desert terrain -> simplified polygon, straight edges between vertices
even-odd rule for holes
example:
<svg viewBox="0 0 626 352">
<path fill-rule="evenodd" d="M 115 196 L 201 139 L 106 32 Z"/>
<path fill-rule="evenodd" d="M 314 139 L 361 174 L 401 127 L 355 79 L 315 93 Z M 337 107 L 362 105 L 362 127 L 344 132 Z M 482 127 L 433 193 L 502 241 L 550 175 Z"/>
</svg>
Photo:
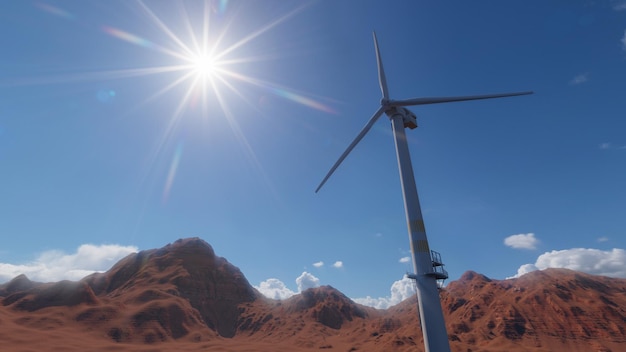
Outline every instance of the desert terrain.
<svg viewBox="0 0 626 352">
<path fill-rule="evenodd" d="M 264 351 L 424 351 L 416 305 L 416 298 L 412 298 L 386 310 L 379 310 L 357 304 L 333 287 L 327 286 L 310 289 L 283 301 L 269 300 L 252 287 L 239 269 L 224 258 L 217 256 L 209 244 L 197 238 L 179 240 L 162 248 L 143 251 L 127 256 L 105 273 L 95 273 L 77 282 L 36 283 L 21 275 L 0 286 L 0 351 L 7 351 Z M 457 352 L 500 351 L 626 351 L 626 280 L 590 275 L 564 269 L 548 269 L 530 273 L 516 279 L 493 280 L 472 271 L 467 272 L 440 292 L 452 350 Z"/>
</svg>

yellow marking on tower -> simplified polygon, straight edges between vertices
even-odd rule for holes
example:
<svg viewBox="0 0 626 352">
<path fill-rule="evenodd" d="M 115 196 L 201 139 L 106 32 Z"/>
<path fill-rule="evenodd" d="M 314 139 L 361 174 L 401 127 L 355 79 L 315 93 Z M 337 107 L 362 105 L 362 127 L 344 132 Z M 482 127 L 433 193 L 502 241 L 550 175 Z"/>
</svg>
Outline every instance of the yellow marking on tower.
<svg viewBox="0 0 626 352">
<path fill-rule="evenodd" d="M 421 233 L 425 233 L 425 228 L 424 221 L 422 220 L 414 220 L 409 224 L 409 228 L 413 229 L 413 230 Z"/>
<path fill-rule="evenodd" d="M 431 253 L 430 252 L 429 246 L 427 240 L 416 240 L 418 241 L 414 241 L 414 244 L 413 249 L 414 247 L 417 252 L 427 253 Z"/>
</svg>

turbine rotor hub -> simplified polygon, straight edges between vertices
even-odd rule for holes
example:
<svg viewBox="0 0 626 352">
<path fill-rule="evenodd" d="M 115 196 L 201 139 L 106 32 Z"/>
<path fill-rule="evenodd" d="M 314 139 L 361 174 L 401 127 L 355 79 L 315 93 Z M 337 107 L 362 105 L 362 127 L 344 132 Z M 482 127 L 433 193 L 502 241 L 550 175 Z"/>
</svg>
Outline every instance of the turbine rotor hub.
<svg viewBox="0 0 626 352">
<path fill-rule="evenodd" d="M 391 119 L 396 115 L 401 115 L 405 129 L 406 128 L 414 129 L 418 127 L 417 123 L 417 119 L 415 114 L 409 110 L 403 107 L 399 106 L 392 106 L 385 110 L 385 114 Z"/>
</svg>

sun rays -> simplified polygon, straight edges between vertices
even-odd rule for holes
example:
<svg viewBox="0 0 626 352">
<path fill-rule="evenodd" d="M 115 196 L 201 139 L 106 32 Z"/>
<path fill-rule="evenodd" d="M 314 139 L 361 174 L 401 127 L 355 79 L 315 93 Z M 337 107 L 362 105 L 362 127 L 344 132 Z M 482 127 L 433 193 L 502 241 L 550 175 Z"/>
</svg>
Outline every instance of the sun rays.
<svg viewBox="0 0 626 352">
<path fill-rule="evenodd" d="M 251 145 L 242 130 L 234 108 L 243 103 L 256 111 L 262 111 L 258 96 L 274 95 L 287 101 L 326 113 L 336 114 L 335 110 L 312 95 L 269 80 L 253 76 L 257 65 L 281 58 L 285 53 L 268 51 L 255 53 L 255 41 L 265 39 L 282 24 L 290 20 L 307 8 L 308 4 L 299 5 L 272 19 L 251 27 L 247 32 L 240 30 L 239 9 L 229 8 L 229 2 L 225 0 L 197 2 L 167 2 L 159 5 L 140 1 L 129 5 L 138 17 L 131 20 L 142 25 L 129 27 L 119 23 L 81 23 L 81 16 L 70 13 L 61 8 L 43 4 L 36 5 L 41 11 L 94 30 L 100 34 L 118 41 L 118 45 L 130 45 L 145 51 L 149 55 L 145 65 L 129 64 L 117 69 L 75 72 L 59 75 L 17 78 L 0 84 L 17 85 L 61 84 L 66 83 L 131 79 L 136 82 L 152 77 L 166 77 L 155 81 L 162 85 L 150 85 L 131 110 L 136 113 L 149 105 L 166 100 L 170 102 L 158 117 L 165 126 L 148 158 L 151 170 L 165 158 L 170 160 L 162 192 L 162 202 L 166 203 L 175 185 L 175 179 L 184 158 L 183 151 L 184 138 L 181 133 L 177 133 L 183 119 L 188 118 L 227 124 L 249 161 L 258 171 L 268 188 L 273 189 Z M 106 95 L 107 102 L 113 99 Z"/>
<path fill-rule="evenodd" d="M 216 0 L 193 3 L 202 7 L 200 11 L 191 12 L 183 2 L 175 2 L 178 13 L 158 14 L 142 1 L 137 2 L 140 11 L 157 30 L 149 35 L 143 36 L 126 29 L 106 24 L 96 25 L 100 32 L 119 40 L 159 54 L 164 59 L 162 64 L 130 68 L 69 73 L 59 76 L 26 77 L 5 81 L 6 85 L 34 85 L 131 78 L 178 73 L 177 77 L 163 87 L 155 87 L 155 92 L 145 101 L 147 102 L 166 94 L 178 87 L 184 87 L 186 91 L 182 94 L 178 105 L 173 111 L 183 111 L 196 90 L 200 92 L 205 105 L 208 97 L 217 97 L 217 89 L 227 89 L 246 100 L 231 81 L 241 82 L 301 105 L 328 113 L 337 113 L 334 109 L 309 95 L 284 86 L 278 83 L 268 82 L 241 72 L 236 66 L 243 64 L 247 65 L 280 57 L 280 53 L 273 54 L 243 55 L 237 51 L 302 12 L 308 5 L 304 4 L 246 34 L 236 41 L 231 35 L 228 46 L 224 44 L 234 22 L 232 18 L 219 30 L 213 28 L 212 23 L 215 17 L 223 18 L 228 6 L 228 0 Z M 74 15 L 61 8 L 37 3 L 37 7 L 41 10 L 69 21 L 79 21 Z M 85 28 L 94 24 L 79 23 Z"/>
<path fill-rule="evenodd" d="M 311 98 L 284 87 L 242 73 L 237 70 L 237 64 L 248 64 L 268 59 L 262 56 L 254 57 L 238 55 L 238 50 L 290 19 L 306 7 L 301 6 L 266 24 L 224 47 L 225 37 L 232 22 L 227 23 L 221 31 L 215 31 L 212 26 L 211 2 L 203 3 L 201 23 L 194 22 L 184 4 L 179 3 L 179 12 L 186 32 L 178 33 L 144 3 L 139 2 L 142 11 L 159 30 L 161 35 L 174 44 L 174 48 L 156 44 L 158 40 L 147 40 L 139 36 L 114 28 L 106 28 L 106 33 L 124 41 L 149 49 L 154 50 L 178 60 L 179 64 L 160 67 L 153 73 L 179 71 L 180 76 L 151 96 L 148 100 L 154 100 L 180 86 L 186 89 L 180 98 L 169 119 L 167 131 L 163 136 L 158 149 L 162 148 L 166 141 L 170 138 L 180 119 L 184 116 L 187 109 L 199 100 L 201 107 L 201 116 L 206 119 L 210 114 L 214 114 L 214 107 L 210 107 L 209 101 L 218 105 L 222 115 L 227 122 L 251 162 L 265 181 L 268 188 L 273 189 L 261 165 L 229 105 L 237 103 L 228 100 L 225 95 L 228 90 L 253 107 L 253 102 L 237 89 L 233 81 L 242 82 L 246 84 L 307 107 L 329 113 L 336 113 L 333 109 Z M 163 193 L 163 202 L 168 200 L 182 154 L 181 142 L 173 156 Z M 225 12 L 226 2 L 221 1 L 218 11 Z M 158 151 L 153 157 L 158 158 Z"/>
</svg>

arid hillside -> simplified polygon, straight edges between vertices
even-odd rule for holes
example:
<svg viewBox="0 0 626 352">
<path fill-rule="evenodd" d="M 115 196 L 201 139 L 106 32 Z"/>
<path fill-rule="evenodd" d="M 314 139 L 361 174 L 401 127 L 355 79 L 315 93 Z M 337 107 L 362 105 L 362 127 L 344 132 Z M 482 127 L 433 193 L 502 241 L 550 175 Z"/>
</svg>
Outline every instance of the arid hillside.
<svg viewBox="0 0 626 352">
<path fill-rule="evenodd" d="M 357 304 L 330 286 L 310 289 L 281 302 L 265 298 L 251 286 L 239 269 L 214 253 L 210 245 L 197 238 L 179 240 L 160 249 L 147 250 L 126 257 L 105 273 L 92 274 L 78 282 L 35 283 L 22 275 L 0 286 L 0 351 L 7 351 L 303 351 L 321 350 L 342 351 L 423 351 L 415 298 L 407 300 L 387 310 L 378 310 Z M 440 292 L 453 351 L 626 351 L 626 280 L 595 276 L 561 269 L 534 272 L 514 280 L 493 280 L 470 270 Z"/>
</svg>

